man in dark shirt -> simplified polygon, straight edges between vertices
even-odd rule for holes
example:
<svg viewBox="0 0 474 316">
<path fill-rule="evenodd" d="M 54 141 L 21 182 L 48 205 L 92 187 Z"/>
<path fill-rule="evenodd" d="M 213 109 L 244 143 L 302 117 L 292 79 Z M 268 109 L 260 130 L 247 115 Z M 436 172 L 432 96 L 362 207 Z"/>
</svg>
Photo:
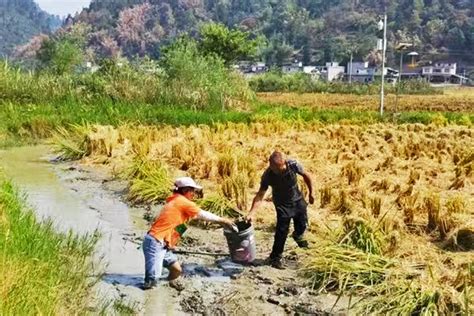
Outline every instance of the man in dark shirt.
<svg viewBox="0 0 474 316">
<path fill-rule="evenodd" d="M 312 182 L 308 173 L 304 171 L 302 166 L 296 160 L 286 160 L 281 152 L 276 151 L 269 157 L 269 166 L 263 174 L 261 180 L 260 188 L 253 201 L 251 209 L 247 216 L 247 220 L 252 220 L 253 215 L 260 205 L 269 186 L 272 186 L 272 198 L 276 209 L 277 217 L 277 223 L 272 252 L 270 255 L 270 261 L 272 266 L 280 269 L 284 268 L 282 262 L 282 255 L 289 230 L 291 219 L 293 219 L 294 227 L 293 237 L 299 247 L 308 247 L 307 241 L 302 238 L 307 226 L 307 205 L 301 192 L 298 186 L 297 175 L 301 175 L 308 188 L 309 194 L 309 203 L 313 205 L 314 201 L 312 193 Z"/>
</svg>

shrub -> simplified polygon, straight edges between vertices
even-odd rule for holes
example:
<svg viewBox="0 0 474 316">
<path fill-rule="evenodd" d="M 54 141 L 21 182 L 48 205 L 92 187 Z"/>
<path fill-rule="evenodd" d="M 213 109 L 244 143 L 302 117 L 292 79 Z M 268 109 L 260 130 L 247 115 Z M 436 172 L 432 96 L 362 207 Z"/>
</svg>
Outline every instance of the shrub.
<svg viewBox="0 0 474 316">
<path fill-rule="evenodd" d="M 213 55 L 204 56 L 199 51 L 196 42 L 183 38 L 165 50 L 161 63 L 165 73 L 165 90 L 163 93 L 163 100 L 165 104 L 176 105 L 182 105 L 196 109 L 217 108 L 226 109 L 238 107 L 245 107 L 252 97 L 252 95 L 245 80 L 237 74 L 233 72 L 229 72 L 220 58 Z"/>
<path fill-rule="evenodd" d="M 250 86 L 255 92 L 287 92 L 310 93 L 334 93 L 345 94 L 368 95 L 378 94 L 380 91 L 380 83 L 373 83 L 369 84 L 361 83 L 354 83 L 350 84 L 345 82 L 335 81 L 337 82 L 328 82 L 320 79 L 316 80 L 309 75 L 304 73 L 288 74 L 283 74 L 278 71 L 271 71 L 252 78 L 248 81 Z M 408 81 L 403 81 L 399 86 L 389 85 L 384 86 L 387 94 L 439 94 L 443 92 L 432 87 L 428 82 L 417 80 L 412 80 Z"/>
</svg>

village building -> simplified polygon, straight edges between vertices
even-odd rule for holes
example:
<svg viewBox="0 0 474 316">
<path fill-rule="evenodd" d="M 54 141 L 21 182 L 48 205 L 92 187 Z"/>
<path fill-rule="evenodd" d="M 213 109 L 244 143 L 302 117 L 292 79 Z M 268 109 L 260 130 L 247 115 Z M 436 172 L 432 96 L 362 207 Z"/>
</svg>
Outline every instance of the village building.
<svg viewBox="0 0 474 316">
<path fill-rule="evenodd" d="M 457 63 L 435 63 L 437 64 L 422 67 L 421 72 L 421 76 L 427 80 L 431 83 L 435 83 L 448 84 L 446 83 L 455 84 L 462 84 L 467 82 L 468 78 L 465 77 L 457 73 Z"/>
<path fill-rule="evenodd" d="M 339 63 L 335 62 L 327 62 L 325 66 L 320 68 L 321 78 L 322 79 L 326 81 L 330 82 L 342 79 L 344 76 L 345 71 L 345 67 L 344 66 L 340 66 Z"/>
<path fill-rule="evenodd" d="M 295 61 L 295 62 L 283 64 L 281 69 L 283 74 L 292 74 L 300 72 L 304 71 L 303 70 L 303 63 L 301 62 Z"/>
<path fill-rule="evenodd" d="M 419 67 L 413 67 L 410 65 L 404 67 L 401 76 L 402 80 L 419 79 L 425 80 L 433 84 L 449 84 L 460 85 L 469 83 L 469 78 L 465 77 L 465 76 L 458 73 L 458 63 L 444 63 L 440 62 L 432 65 L 428 65 Z"/>
<path fill-rule="evenodd" d="M 349 63 L 345 67 L 336 62 L 329 62 L 322 66 L 309 65 L 303 66 L 303 62 L 295 61 L 286 63 L 281 66 L 281 73 L 286 74 L 305 73 L 314 80 L 323 80 L 329 82 L 340 81 L 369 84 L 381 79 L 381 69 L 378 67 L 370 66 L 368 62 L 360 61 Z M 467 77 L 458 73 L 458 63 L 440 63 L 442 62 L 431 65 L 416 67 L 413 65 L 404 65 L 401 75 L 398 69 L 394 69 L 389 67 L 385 67 L 385 81 L 394 84 L 399 80 L 415 80 L 413 79 L 425 80 L 433 84 L 466 84 L 470 81 Z M 247 78 L 262 74 L 269 71 L 269 67 L 263 62 L 252 62 L 242 61 L 233 67 L 240 72 Z"/>
<path fill-rule="evenodd" d="M 244 75 L 244 77 L 249 78 L 257 75 L 262 74 L 268 71 L 268 68 L 266 64 L 262 62 L 254 62 L 242 61 L 232 67 Z"/>
<path fill-rule="evenodd" d="M 351 65 L 349 62 L 344 78 L 344 80 L 348 82 L 365 83 L 370 83 L 374 82 L 377 78 L 380 79 L 381 75 L 381 71 L 376 67 L 371 67 L 368 62 L 353 62 Z M 395 83 L 398 79 L 399 75 L 399 71 L 389 67 L 386 67 L 384 73 L 386 81 L 390 83 Z"/>
<path fill-rule="evenodd" d="M 321 73 L 317 66 L 304 66 L 303 69 L 303 73 L 304 73 L 310 76 L 314 80 L 319 80 L 321 76 Z"/>
</svg>

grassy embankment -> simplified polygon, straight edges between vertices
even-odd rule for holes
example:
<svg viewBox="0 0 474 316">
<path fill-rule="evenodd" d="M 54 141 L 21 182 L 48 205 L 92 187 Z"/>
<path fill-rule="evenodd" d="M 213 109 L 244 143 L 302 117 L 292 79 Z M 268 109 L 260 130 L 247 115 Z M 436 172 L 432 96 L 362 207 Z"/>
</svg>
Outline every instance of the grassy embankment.
<svg viewBox="0 0 474 316">
<path fill-rule="evenodd" d="M 199 56 L 190 57 L 179 51 L 168 62 L 165 75 L 151 73 L 129 66 L 121 68 L 106 68 L 101 72 L 93 74 L 55 76 L 45 73 L 25 73 L 4 64 L 0 68 L 0 147 L 32 143 L 48 138 L 59 128 L 77 124 L 92 123 L 112 125 L 133 124 L 153 125 L 162 124 L 172 125 L 213 124 L 217 122 L 230 122 L 249 123 L 264 120 L 268 117 L 275 117 L 287 121 L 301 120 L 309 122 L 369 124 L 378 122 L 417 123 L 428 124 L 432 122 L 470 125 L 474 120 L 472 108 L 472 95 L 460 96 L 439 95 L 429 96 L 403 96 L 400 100 L 400 109 L 406 111 L 395 117 L 390 114 L 393 96 L 388 96 L 386 117 L 378 116 L 376 96 L 324 94 L 268 94 L 255 97 L 245 81 L 235 75 L 226 73 L 221 64 L 211 60 L 199 61 L 204 65 L 196 70 L 195 63 Z M 461 109 L 464 113 L 454 112 Z"/>
<path fill-rule="evenodd" d="M 52 221 L 38 222 L 34 214 L 25 203 L 24 199 L 10 182 L 2 177 L 0 183 L 0 315 L 26 315 L 37 314 L 46 315 L 75 314 L 87 311 L 87 299 L 92 285 L 89 276 L 91 272 L 90 256 L 95 246 L 96 236 L 77 236 L 72 233 L 57 233 L 54 229 Z"/>
<path fill-rule="evenodd" d="M 389 114 L 381 118 L 377 111 L 348 109 L 343 107 L 331 109 L 304 107 L 291 107 L 259 103 L 246 111 L 232 110 L 223 112 L 219 110 L 196 111 L 188 108 L 156 105 L 152 104 L 99 101 L 94 105 L 67 101 L 53 104 L 24 104 L 6 103 L 0 104 L 0 147 L 6 147 L 36 142 L 49 138 L 59 127 L 68 128 L 72 125 L 88 123 L 118 126 L 125 124 L 186 126 L 203 124 L 208 125 L 225 122 L 243 123 L 258 122 L 269 117 L 277 117 L 285 121 L 299 120 L 317 123 L 336 123 L 369 124 L 387 122 L 395 122 L 399 124 L 414 123 L 428 124 L 433 123 L 471 125 L 474 120 L 474 113 L 415 111 L 403 112 L 396 118 Z"/>
</svg>

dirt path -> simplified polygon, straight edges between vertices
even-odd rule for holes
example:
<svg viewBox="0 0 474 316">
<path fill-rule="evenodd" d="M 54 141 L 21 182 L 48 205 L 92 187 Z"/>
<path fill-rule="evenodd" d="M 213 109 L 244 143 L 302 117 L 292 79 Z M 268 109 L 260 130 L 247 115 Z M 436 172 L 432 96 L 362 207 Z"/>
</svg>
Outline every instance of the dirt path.
<svg viewBox="0 0 474 316">
<path fill-rule="evenodd" d="M 246 315 L 345 314 L 346 300 L 340 300 L 335 308 L 336 297 L 327 295 L 316 295 L 302 285 L 302 280 L 298 278 L 296 271 L 298 260 L 293 241 L 289 240 L 286 255 L 288 266 L 287 270 L 277 270 L 265 265 L 239 268 L 231 271 L 225 267 L 225 256 L 219 258 L 197 255 L 177 255 L 185 270 L 184 283 L 187 287 L 181 292 L 169 288 L 164 281 L 155 289 L 146 292 L 141 289 L 144 261 L 139 244 L 148 226 L 144 216 L 146 209 L 132 207 L 123 202 L 125 183 L 111 178 L 105 171 L 76 163 L 50 163 L 51 156 L 47 147 L 40 146 L 14 149 L 0 153 L 0 162 L 6 173 L 28 196 L 28 200 L 37 211 L 39 216 L 51 216 L 58 225 L 58 229 L 72 229 L 81 233 L 91 233 L 98 228 L 102 237 L 96 250 L 97 273 L 105 273 L 96 287 L 96 292 L 101 301 L 91 302 L 91 313 L 99 312 L 104 303 L 109 303 L 107 313 L 115 313 L 125 306 L 131 307 L 139 315 L 174 315 L 191 314 L 214 315 Z M 191 227 L 179 249 L 219 253 L 226 253 L 228 249 L 221 229 L 206 229 Z M 257 231 L 256 235 L 259 261 L 263 260 L 270 252 L 272 233 Z M 159 212 L 159 207 L 152 207 L 151 213 Z"/>
</svg>

